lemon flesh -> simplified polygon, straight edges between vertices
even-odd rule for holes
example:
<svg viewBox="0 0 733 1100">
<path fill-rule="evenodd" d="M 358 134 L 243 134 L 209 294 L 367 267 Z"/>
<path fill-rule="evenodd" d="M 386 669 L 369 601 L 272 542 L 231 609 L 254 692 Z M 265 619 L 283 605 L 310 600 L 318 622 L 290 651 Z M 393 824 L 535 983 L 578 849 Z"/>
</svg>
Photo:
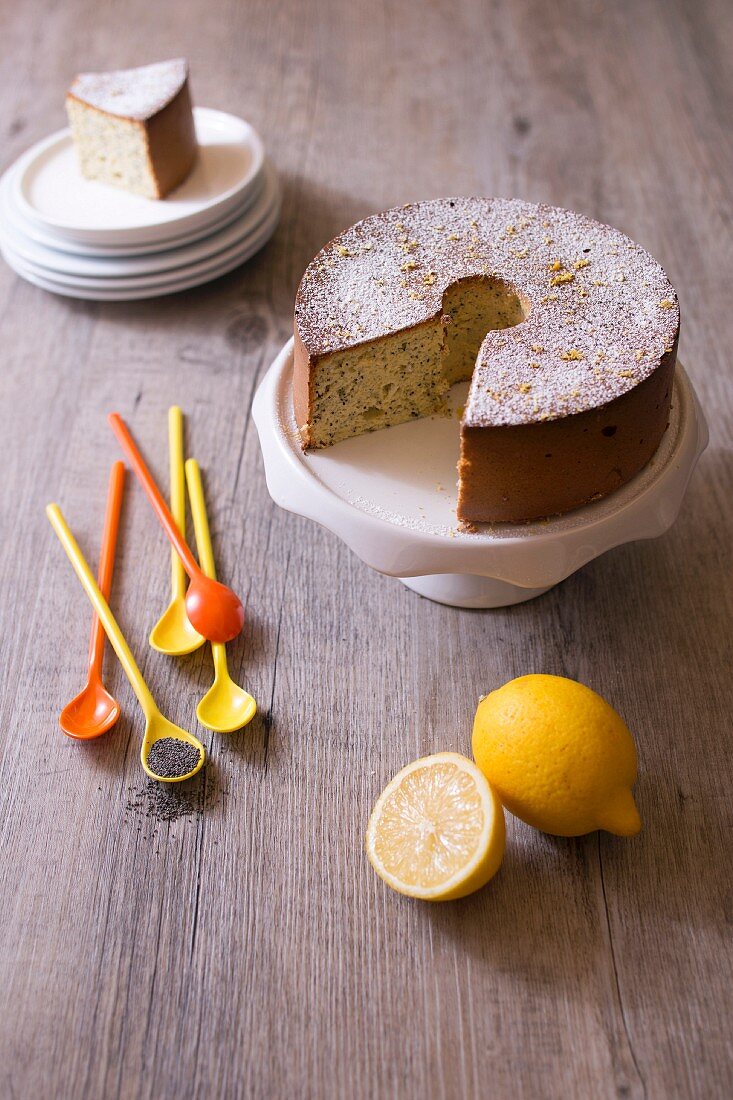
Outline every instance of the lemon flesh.
<svg viewBox="0 0 733 1100">
<path fill-rule="evenodd" d="M 378 875 L 393 889 L 408 896 L 433 901 L 450 900 L 470 894 L 487 883 L 500 867 L 505 845 L 505 825 L 501 804 L 481 772 L 470 760 L 456 753 L 440 753 L 416 761 L 401 770 L 383 791 L 374 808 L 367 828 L 366 847 L 368 857 Z"/>
<path fill-rule="evenodd" d="M 567 678 L 548 675 L 527 675 L 511 681 L 484 698 L 478 706 L 473 727 L 473 753 L 476 762 L 509 812 L 539 830 L 556 835 L 575 836 L 602 829 L 621 836 L 632 836 L 641 829 L 641 821 L 630 790 L 637 776 L 637 754 L 632 735 L 618 713 L 593 690 Z"/>
</svg>

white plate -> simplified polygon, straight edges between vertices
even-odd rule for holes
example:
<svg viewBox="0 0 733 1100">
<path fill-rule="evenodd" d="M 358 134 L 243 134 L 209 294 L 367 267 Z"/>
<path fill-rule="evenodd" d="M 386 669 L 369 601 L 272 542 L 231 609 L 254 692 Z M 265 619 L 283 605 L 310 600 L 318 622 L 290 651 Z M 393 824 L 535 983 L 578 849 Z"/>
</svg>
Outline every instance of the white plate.
<svg viewBox="0 0 733 1100">
<path fill-rule="evenodd" d="M 131 289 L 82 288 L 70 286 L 61 281 L 35 274 L 20 260 L 7 253 L 3 252 L 10 267 L 23 278 L 42 289 L 67 297 L 99 301 L 132 301 L 159 297 L 189 289 L 218 278 L 244 263 L 263 247 L 272 235 L 277 224 L 279 209 L 273 217 L 268 219 L 255 234 L 247 238 L 240 250 L 225 260 L 220 259 L 217 265 L 203 272 L 199 270 L 182 278 L 171 272 L 171 282 Z"/>
<path fill-rule="evenodd" d="M 256 231 L 263 220 L 271 215 L 279 200 L 279 189 L 274 170 L 267 164 L 262 174 L 263 186 L 256 201 L 239 216 L 219 230 L 190 245 L 138 257 L 131 256 L 117 259 L 74 256 L 41 246 L 29 240 L 6 223 L 0 222 L 0 243 L 6 251 L 22 261 L 38 275 L 58 279 L 71 285 L 90 286 L 105 280 L 126 280 L 134 277 L 158 275 L 201 262 L 241 243 L 251 234 Z"/>
<path fill-rule="evenodd" d="M 675 521 L 695 463 L 707 443 L 707 427 L 690 382 L 678 363 L 670 424 L 655 457 L 636 478 L 606 498 L 557 518 L 523 524 L 482 525 L 474 534 L 459 530 L 455 513 L 459 427 L 457 418 L 432 417 L 357 437 L 316 452 L 303 454 L 292 408 L 292 339 L 276 359 L 256 393 L 252 414 L 259 432 L 269 493 L 281 507 L 319 522 L 338 536 L 374 570 L 402 579 L 410 587 L 436 601 L 471 607 L 492 607 L 521 602 L 545 591 L 606 550 L 625 542 L 659 536 Z M 450 392 L 454 407 L 461 403 L 461 387 Z"/>
<path fill-rule="evenodd" d="M 83 243 L 143 245 L 207 224 L 239 203 L 260 172 L 264 157 L 264 149 L 258 134 L 246 121 L 226 113 L 205 108 L 194 108 L 194 114 L 199 150 L 197 162 L 188 178 L 164 200 L 147 199 L 101 183 L 84 179 L 80 173 L 70 131 L 62 130 L 34 146 L 21 158 L 12 179 L 13 199 L 22 215 L 57 236 Z"/>
<path fill-rule="evenodd" d="M 280 209 L 279 192 L 276 187 L 266 210 L 262 211 L 258 222 L 245 237 L 237 239 L 233 244 L 207 257 L 165 271 L 129 277 L 106 277 L 102 278 L 84 277 L 54 272 L 43 266 L 26 261 L 11 247 L 5 242 L 0 245 L 6 258 L 17 271 L 54 282 L 58 285 L 79 290 L 124 291 L 140 290 L 166 285 L 175 280 L 187 280 L 193 277 L 205 276 L 209 271 L 219 269 L 222 264 L 234 259 L 246 250 L 251 239 L 257 239 L 265 231 L 269 237 L 278 221 Z"/>
<path fill-rule="evenodd" d="M 0 179 L 0 229 L 23 238 L 26 243 L 42 247 L 59 255 L 81 256 L 85 258 L 123 259 L 148 255 L 194 243 L 223 228 L 242 215 L 258 199 L 264 184 L 264 170 L 260 172 L 250 188 L 245 190 L 241 203 L 225 210 L 215 221 L 144 245 L 105 245 L 82 243 L 59 237 L 23 216 L 13 200 L 13 178 L 18 166 L 17 161 Z"/>
</svg>

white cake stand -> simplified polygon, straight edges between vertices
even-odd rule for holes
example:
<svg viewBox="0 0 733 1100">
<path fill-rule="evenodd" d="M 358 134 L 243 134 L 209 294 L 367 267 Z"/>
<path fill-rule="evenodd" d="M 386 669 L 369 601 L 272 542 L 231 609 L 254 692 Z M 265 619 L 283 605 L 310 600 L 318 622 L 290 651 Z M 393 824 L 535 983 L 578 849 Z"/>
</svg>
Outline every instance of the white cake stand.
<svg viewBox="0 0 733 1100">
<path fill-rule="evenodd" d="M 259 434 L 269 492 L 279 506 L 317 522 L 340 537 L 361 559 L 378 572 L 400 578 L 407 587 L 436 602 L 468 608 L 501 607 L 525 601 L 543 593 L 604 552 L 626 542 L 663 535 L 677 517 L 693 469 L 708 440 L 707 425 L 691 383 L 681 366 L 677 367 L 670 425 L 653 460 L 635 479 L 610 496 L 561 517 L 519 525 L 507 524 L 483 525 L 474 533 L 461 532 L 456 521 L 456 469 L 459 447 L 458 417 L 436 416 L 357 437 L 324 450 L 303 454 L 292 409 L 292 339 L 281 351 L 258 388 L 252 414 Z M 455 411 L 465 399 L 467 386 L 454 386 L 450 396 Z"/>
</svg>

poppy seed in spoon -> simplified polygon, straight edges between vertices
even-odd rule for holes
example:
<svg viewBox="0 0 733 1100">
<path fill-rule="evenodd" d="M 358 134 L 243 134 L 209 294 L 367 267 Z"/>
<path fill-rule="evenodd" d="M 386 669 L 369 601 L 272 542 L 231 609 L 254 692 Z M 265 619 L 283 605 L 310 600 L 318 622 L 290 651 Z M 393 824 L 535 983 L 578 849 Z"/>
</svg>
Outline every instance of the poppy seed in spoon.
<svg viewBox="0 0 733 1100">
<path fill-rule="evenodd" d="M 196 767 L 200 759 L 200 751 L 194 746 L 178 738 L 166 737 L 154 742 L 150 749 L 147 759 L 147 764 L 151 772 L 161 778 L 176 778 L 186 775 Z"/>
</svg>

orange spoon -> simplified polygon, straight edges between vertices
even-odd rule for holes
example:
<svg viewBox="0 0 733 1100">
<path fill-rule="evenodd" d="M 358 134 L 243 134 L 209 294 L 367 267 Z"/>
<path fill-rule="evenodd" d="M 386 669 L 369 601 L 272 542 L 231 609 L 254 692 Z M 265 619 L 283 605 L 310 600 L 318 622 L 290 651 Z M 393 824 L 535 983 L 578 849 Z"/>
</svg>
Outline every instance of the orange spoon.
<svg viewBox="0 0 733 1100">
<path fill-rule="evenodd" d="M 186 610 L 190 623 L 203 637 L 212 642 L 224 643 L 231 640 L 240 633 L 244 622 L 244 609 L 242 603 L 232 590 L 223 584 L 207 577 L 200 568 L 172 516 L 124 421 L 117 413 L 110 413 L 108 420 L 172 545 L 178 554 L 190 581 L 185 600 Z"/>
<path fill-rule="evenodd" d="M 95 612 L 93 617 L 88 657 L 88 680 L 82 691 L 64 707 L 59 718 L 61 729 L 70 737 L 81 740 L 96 738 L 108 731 L 119 720 L 120 706 L 102 684 L 102 670 L 105 636 L 104 628 Z M 110 476 L 98 573 L 99 587 L 108 601 L 110 593 L 124 482 L 125 466 L 119 461 L 113 464 Z"/>
</svg>

